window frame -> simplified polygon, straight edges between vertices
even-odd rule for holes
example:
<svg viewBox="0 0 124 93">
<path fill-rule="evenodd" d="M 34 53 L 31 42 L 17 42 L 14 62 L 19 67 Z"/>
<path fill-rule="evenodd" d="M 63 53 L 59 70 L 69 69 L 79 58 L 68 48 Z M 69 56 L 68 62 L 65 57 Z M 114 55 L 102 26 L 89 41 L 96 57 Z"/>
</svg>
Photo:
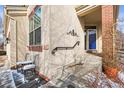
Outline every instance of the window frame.
<svg viewBox="0 0 124 93">
<path fill-rule="evenodd" d="M 41 6 L 36 6 L 33 11 L 33 15 L 32 12 L 30 16 L 29 15 L 29 46 L 37 46 L 41 45 Z M 40 10 L 40 25 L 39 25 L 35 27 L 35 21 L 38 23 L 37 19 L 36 21 L 35 18 L 36 12 L 39 8 Z M 40 28 L 40 42 L 38 42 L 35 36 L 35 34 L 37 30 L 38 29 Z M 31 35 L 30 34 L 33 33 L 32 38 L 31 40 Z M 32 20 L 32 24 L 31 22 Z"/>
<path fill-rule="evenodd" d="M 84 31 L 86 34 L 86 39 L 85 37 L 85 33 L 84 36 L 85 39 L 87 40 L 84 42 L 84 48 L 86 51 L 91 50 L 97 50 L 97 36 L 98 34 L 97 25 L 86 25 L 85 27 L 85 31 Z M 95 39 L 96 37 L 96 48 L 94 49 L 90 49 L 89 46 L 89 34 L 90 30 L 94 30 L 96 35 Z"/>
</svg>

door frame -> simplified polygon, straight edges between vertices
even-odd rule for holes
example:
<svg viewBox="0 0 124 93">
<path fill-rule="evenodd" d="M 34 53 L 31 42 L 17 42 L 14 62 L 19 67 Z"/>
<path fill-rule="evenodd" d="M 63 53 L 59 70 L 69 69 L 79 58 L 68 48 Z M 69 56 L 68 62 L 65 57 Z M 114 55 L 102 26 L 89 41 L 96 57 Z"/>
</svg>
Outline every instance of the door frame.
<svg viewBox="0 0 124 93">
<path fill-rule="evenodd" d="M 85 29 L 86 37 L 86 41 L 83 43 L 86 44 L 85 47 L 87 48 L 84 50 L 88 51 L 86 50 L 92 50 L 90 51 L 95 50 L 97 50 L 97 36 L 98 30 L 97 32 L 97 27 L 96 25 L 96 29 Z M 89 30 L 95 30 L 96 32 L 96 49 L 89 49 Z M 85 36 L 84 37 L 85 39 Z M 85 42 L 86 42 L 87 43 L 85 43 Z"/>
</svg>

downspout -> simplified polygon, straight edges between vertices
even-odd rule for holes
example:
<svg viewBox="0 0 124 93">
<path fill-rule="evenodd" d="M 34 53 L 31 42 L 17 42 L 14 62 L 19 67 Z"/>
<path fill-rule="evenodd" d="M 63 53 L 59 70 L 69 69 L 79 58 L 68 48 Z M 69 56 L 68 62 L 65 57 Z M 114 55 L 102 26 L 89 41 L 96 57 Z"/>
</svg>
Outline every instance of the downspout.
<svg viewBox="0 0 124 93">
<path fill-rule="evenodd" d="M 16 63 L 18 60 L 18 34 L 17 25 L 17 21 L 15 19 L 15 23 L 16 29 L 15 27 L 16 33 Z"/>
<path fill-rule="evenodd" d="M 18 45 L 17 38 L 18 40 L 17 35 L 18 37 L 17 30 L 17 23 L 16 19 L 7 14 L 4 14 L 7 16 L 11 19 L 15 21 L 15 24 L 16 28 L 15 26 L 16 34 L 16 63 L 18 60 Z"/>
</svg>

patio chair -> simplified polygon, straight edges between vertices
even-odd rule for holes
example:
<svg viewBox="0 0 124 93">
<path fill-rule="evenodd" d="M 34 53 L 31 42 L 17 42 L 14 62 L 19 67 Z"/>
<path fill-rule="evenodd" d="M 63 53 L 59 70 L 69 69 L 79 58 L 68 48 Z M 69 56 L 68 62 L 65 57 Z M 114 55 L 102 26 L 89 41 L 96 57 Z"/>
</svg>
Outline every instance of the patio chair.
<svg viewBox="0 0 124 93">
<path fill-rule="evenodd" d="M 17 68 L 18 73 L 19 71 L 23 72 L 22 68 L 24 68 L 22 67 L 29 64 L 33 64 L 34 60 L 34 59 L 35 58 L 31 59 L 31 55 L 28 53 L 26 53 L 25 58 L 25 60 L 24 61 L 20 61 L 16 62 Z"/>
<path fill-rule="evenodd" d="M 33 63 L 29 64 L 23 66 L 22 69 L 24 75 L 26 78 L 26 74 L 28 71 L 32 71 L 31 72 L 32 75 L 35 74 L 36 66 L 36 59 L 39 58 L 39 54 L 35 54 L 37 55 L 34 55 L 33 59 L 34 57 L 33 61 L 34 59 Z"/>
<path fill-rule="evenodd" d="M 17 67 L 19 65 L 24 65 L 33 63 L 33 62 L 30 57 L 28 60 L 28 57 L 29 53 L 26 53 L 25 58 L 25 60 L 24 61 L 20 61 L 16 62 Z"/>
</svg>

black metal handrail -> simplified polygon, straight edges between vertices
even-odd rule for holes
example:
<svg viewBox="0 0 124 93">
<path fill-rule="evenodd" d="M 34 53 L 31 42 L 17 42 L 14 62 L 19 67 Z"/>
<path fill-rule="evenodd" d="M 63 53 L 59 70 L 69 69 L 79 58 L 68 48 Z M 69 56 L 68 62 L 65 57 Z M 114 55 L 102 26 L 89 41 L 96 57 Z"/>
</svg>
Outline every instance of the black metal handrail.
<svg viewBox="0 0 124 93">
<path fill-rule="evenodd" d="M 75 48 L 76 45 L 80 46 L 79 45 L 80 41 L 77 41 L 74 45 L 73 47 L 57 47 L 54 49 L 53 49 L 51 53 L 54 55 L 56 54 L 54 53 L 58 50 L 70 50 L 74 48 Z"/>
</svg>

